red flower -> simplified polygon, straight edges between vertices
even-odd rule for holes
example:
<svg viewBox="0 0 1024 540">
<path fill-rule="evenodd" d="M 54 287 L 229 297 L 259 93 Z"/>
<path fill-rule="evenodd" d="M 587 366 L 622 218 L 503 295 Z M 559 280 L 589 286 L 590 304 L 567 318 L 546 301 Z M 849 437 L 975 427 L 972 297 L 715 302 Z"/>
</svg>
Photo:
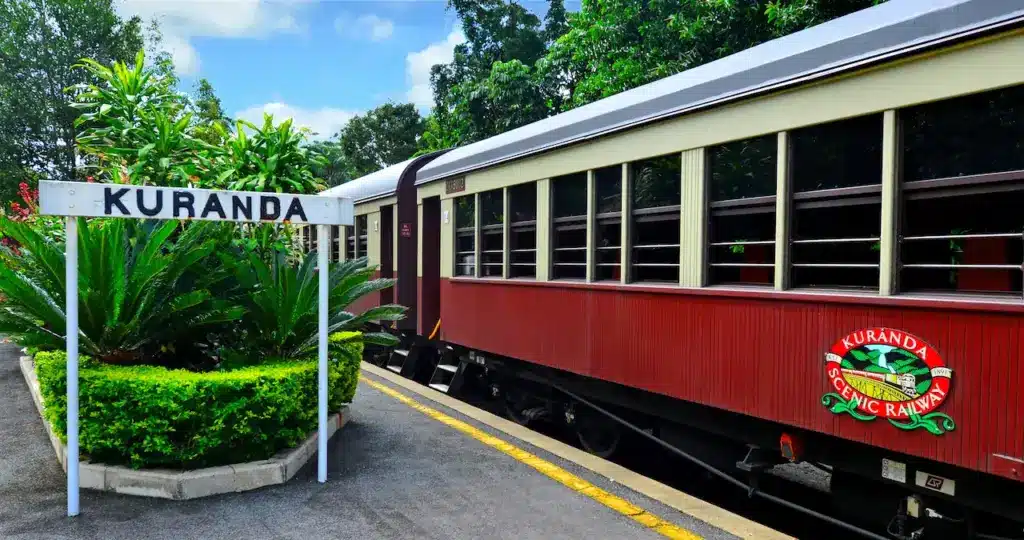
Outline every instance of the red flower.
<svg viewBox="0 0 1024 540">
<path fill-rule="evenodd" d="M 87 182 L 90 183 L 94 183 L 94 179 L 93 176 L 87 176 L 86 179 Z"/>
</svg>

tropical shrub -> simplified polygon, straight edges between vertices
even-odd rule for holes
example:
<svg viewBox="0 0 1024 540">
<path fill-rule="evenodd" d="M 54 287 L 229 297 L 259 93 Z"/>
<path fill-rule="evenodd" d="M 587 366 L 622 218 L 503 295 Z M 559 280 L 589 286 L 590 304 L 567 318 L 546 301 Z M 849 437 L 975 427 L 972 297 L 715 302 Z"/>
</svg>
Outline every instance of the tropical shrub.
<svg viewBox="0 0 1024 540">
<path fill-rule="evenodd" d="M 74 124 L 81 130 L 76 143 L 102 181 L 147 185 L 216 187 L 235 190 L 298 193 L 313 193 L 326 188 L 324 181 L 314 175 L 328 163 L 321 154 L 307 146 L 307 132 L 294 126 L 290 119 L 275 125 L 272 115 L 265 115 L 262 127 L 240 119 L 231 134 L 222 118 L 206 123 L 194 121 L 186 98 L 176 91 L 167 77 L 161 76 L 160 69 L 145 65 L 145 54 L 140 50 L 132 67 L 120 61 L 107 66 L 86 58 L 74 67 L 87 71 L 99 83 L 79 85 L 71 89 L 75 94 L 74 107 L 83 111 Z M 204 140 L 224 141 L 215 146 Z"/>
<path fill-rule="evenodd" d="M 84 112 L 75 120 L 75 126 L 81 129 L 76 140 L 79 150 L 91 159 L 103 179 L 142 185 L 181 186 L 200 183 L 200 179 L 215 174 L 217 149 L 193 136 L 194 126 L 184 100 L 153 67 L 146 68 L 144 54 L 140 50 L 132 68 L 121 62 L 115 62 L 109 67 L 86 58 L 73 67 L 87 71 L 98 84 L 83 84 L 73 88 L 78 93 L 72 106 Z"/>
<path fill-rule="evenodd" d="M 223 169 L 217 178 L 217 185 L 231 190 L 288 193 L 314 193 L 327 188 L 323 180 L 314 176 L 313 169 L 327 166 L 327 160 L 322 155 L 306 146 L 306 133 L 294 127 L 291 118 L 275 126 L 272 115 L 265 113 L 262 128 L 244 120 L 237 120 L 235 134 L 226 143 Z M 246 134 L 247 129 L 253 133 Z"/>
<path fill-rule="evenodd" d="M 0 208 L 0 220 L 9 220 L 28 224 L 46 236 L 51 238 L 63 240 L 64 234 L 64 226 L 62 218 L 55 216 L 47 216 L 38 214 L 39 190 L 31 188 L 28 182 L 19 182 L 17 192 L 20 200 L 10 201 L 7 208 Z M 16 254 L 20 252 L 18 243 L 12 238 L 5 236 L 0 230 L 0 245 L 6 246 Z M 9 258 L 5 260 L 2 253 L 0 253 L 0 263 L 13 263 Z M 37 184 L 38 180 L 34 179 L 32 184 Z"/>
<path fill-rule="evenodd" d="M 226 325 L 240 318 L 244 310 L 224 297 L 231 286 L 229 271 L 217 264 L 213 253 L 221 254 L 230 246 L 232 227 L 214 223 L 192 223 L 185 228 L 175 221 L 114 220 L 79 220 L 79 340 L 81 352 L 111 363 L 137 363 L 163 356 L 190 354 L 188 349 L 209 341 L 210 334 L 228 332 Z M 0 219 L 0 234 L 13 238 L 21 247 L 18 267 L 0 267 L 0 291 L 7 299 L 0 308 L 0 332 L 21 344 L 47 350 L 64 349 L 65 328 L 65 267 L 64 246 L 23 223 Z"/>
<path fill-rule="evenodd" d="M 113 366 L 80 357 L 80 449 L 91 461 L 135 467 L 169 467 L 192 468 L 267 459 L 282 450 L 296 446 L 317 428 L 317 362 L 315 357 L 301 360 L 279 361 L 234 370 L 199 373 L 152 366 Z M 354 333 L 332 335 L 328 379 L 330 412 L 353 399 L 363 346 Z M 45 416 L 62 440 L 66 441 L 66 356 L 64 352 L 41 352 L 35 358 L 37 375 L 45 406 Z"/>
<path fill-rule="evenodd" d="M 318 308 L 319 281 L 317 270 L 317 253 L 308 253 L 299 265 L 289 264 L 284 256 L 276 257 L 270 264 L 253 254 L 241 261 L 222 256 L 223 264 L 232 268 L 241 288 L 245 293 L 240 299 L 246 315 L 241 322 L 245 332 L 245 341 L 248 345 L 271 356 L 298 357 L 317 350 L 319 313 Z M 402 319 L 406 308 L 396 305 L 385 305 L 372 308 L 357 316 L 345 310 L 360 297 L 394 286 L 394 279 L 371 279 L 375 269 L 367 266 L 366 257 L 334 264 L 329 272 L 328 333 L 357 330 L 371 320 L 392 321 Z M 395 338 L 389 334 L 367 333 L 362 335 L 362 341 L 388 345 L 396 344 Z"/>
</svg>

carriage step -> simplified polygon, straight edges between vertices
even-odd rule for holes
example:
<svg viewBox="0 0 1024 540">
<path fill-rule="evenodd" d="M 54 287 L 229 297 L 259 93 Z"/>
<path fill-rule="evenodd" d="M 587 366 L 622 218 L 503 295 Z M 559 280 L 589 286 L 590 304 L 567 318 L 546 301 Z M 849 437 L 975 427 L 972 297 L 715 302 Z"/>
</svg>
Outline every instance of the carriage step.
<svg viewBox="0 0 1024 540">
<path fill-rule="evenodd" d="M 409 353 L 409 350 L 401 349 L 395 349 L 394 352 L 395 353 L 402 356 L 406 356 L 407 357 Z"/>
<path fill-rule="evenodd" d="M 444 364 L 439 364 L 438 363 L 437 368 L 438 369 L 452 373 L 454 373 L 458 370 L 458 366 L 456 365 Z"/>
<path fill-rule="evenodd" d="M 443 393 L 447 393 L 449 389 L 449 385 L 441 383 L 430 383 L 429 386 L 430 387 Z"/>
<path fill-rule="evenodd" d="M 400 374 L 402 370 L 402 366 L 400 365 L 392 365 L 390 364 L 386 366 L 387 369 L 399 374 Z"/>
</svg>

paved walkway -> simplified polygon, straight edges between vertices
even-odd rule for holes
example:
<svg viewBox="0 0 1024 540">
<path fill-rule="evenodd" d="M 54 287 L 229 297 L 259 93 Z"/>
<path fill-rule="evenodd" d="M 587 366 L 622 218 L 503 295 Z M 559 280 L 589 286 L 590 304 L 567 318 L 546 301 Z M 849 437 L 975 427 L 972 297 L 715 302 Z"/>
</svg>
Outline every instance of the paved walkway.
<svg viewBox="0 0 1024 540">
<path fill-rule="evenodd" d="M 364 383 L 359 387 L 351 421 L 330 443 L 328 483 L 320 485 L 315 480 L 314 460 L 289 483 L 252 492 L 187 501 L 158 500 L 82 490 L 82 514 L 74 519 L 65 517 L 65 477 L 57 463 L 18 366 L 18 349 L 0 344 L 0 538 L 193 539 L 333 538 L 372 539 L 500 539 L 601 539 L 664 538 L 652 529 L 555 481 L 526 464 L 420 412 Z M 501 438 L 692 533 L 691 538 L 736 538 L 524 443 L 509 438 L 442 406 L 431 404 L 437 411 Z"/>
</svg>

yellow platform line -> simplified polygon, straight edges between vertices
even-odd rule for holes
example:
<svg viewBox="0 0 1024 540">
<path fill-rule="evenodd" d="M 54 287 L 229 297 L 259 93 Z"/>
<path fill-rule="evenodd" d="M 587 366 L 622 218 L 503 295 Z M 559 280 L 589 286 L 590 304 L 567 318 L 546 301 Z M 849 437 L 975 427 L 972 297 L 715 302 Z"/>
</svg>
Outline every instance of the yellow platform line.
<svg viewBox="0 0 1024 540">
<path fill-rule="evenodd" d="M 702 537 L 684 528 L 669 522 L 621 498 L 602 489 L 550 462 L 523 450 L 499 438 L 489 434 L 471 425 L 418 402 L 388 386 L 361 375 L 360 379 L 369 386 L 432 418 L 508 455 L 560 483 L 635 521 L 661 535 L 676 540 L 702 540 Z"/>
</svg>

